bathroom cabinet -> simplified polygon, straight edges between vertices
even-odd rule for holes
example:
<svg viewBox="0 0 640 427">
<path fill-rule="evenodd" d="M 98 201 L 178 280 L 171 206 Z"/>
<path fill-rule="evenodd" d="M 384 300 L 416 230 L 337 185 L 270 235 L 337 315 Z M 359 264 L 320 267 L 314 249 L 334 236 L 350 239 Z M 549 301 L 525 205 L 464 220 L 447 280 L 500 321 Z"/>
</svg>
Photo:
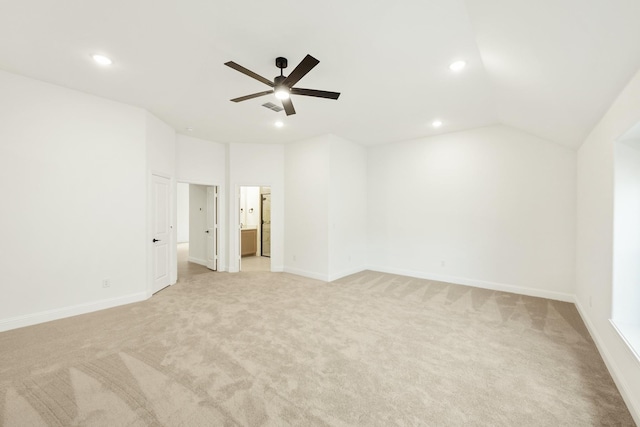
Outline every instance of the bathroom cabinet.
<svg viewBox="0 0 640 427">
<path fill-rule="evenodd" d="M 255 256 L 257 252 L 257 229 L 241 229 L 241 256 Z"/>
</svg>

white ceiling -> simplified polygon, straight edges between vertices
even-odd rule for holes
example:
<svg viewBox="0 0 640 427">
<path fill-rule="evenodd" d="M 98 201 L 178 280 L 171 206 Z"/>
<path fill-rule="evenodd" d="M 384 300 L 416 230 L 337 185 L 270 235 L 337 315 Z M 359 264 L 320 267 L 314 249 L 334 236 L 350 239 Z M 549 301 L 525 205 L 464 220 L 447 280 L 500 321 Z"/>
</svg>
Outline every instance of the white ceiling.
<svg viewBox="0 0 640 427">
<path fill-rule="evenodd" d="M 640 66 L 640 0 L 406 0 L 402 1 L 354 0 L 301 1 L 131 0 L 0 0 L 0 68 L 6 70 L 145 108 L 183 133 L 191 126 L 193 136 L 220 142 L 288 142 L 330 133 L 364 144 L 386 143 L 498 123 L 504 123 L 570 147 L 577 147 Z M 232 60 L 270 79 L 279 73 L 273 62 L 278 55 L 289 58 L 289 72 L 309 53 L 321 62 L 295 86 L 343 93 L 338 101 L 296 96 L 292 97 L 298 115 L 287 117 L 260 106 L 267 101 L 279 103 L 272 94 L 237 104 L 228 99 L 269 89 L 264 85 L 222 64 Z M 95 66 L 89 55 L 102 52 L 115 61 L 109 68 Z M 462 58 L 469 64 L 462 73 L 450 73 L 448 64 Z M 445 125 L 435 130 L 429 124 L 438 117 Z M 272 124 L 281 118 L 286 126 L 277 130 Z"/>
</svg>

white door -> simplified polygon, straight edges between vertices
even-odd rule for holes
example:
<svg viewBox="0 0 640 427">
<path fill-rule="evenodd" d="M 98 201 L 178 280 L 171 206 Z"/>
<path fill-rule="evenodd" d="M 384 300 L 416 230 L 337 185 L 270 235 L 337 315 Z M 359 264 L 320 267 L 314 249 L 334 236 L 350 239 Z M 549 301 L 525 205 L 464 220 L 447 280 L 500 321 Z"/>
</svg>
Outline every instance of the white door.
<svg viewBox="0 0 640 427">
<path fill-rule="evenodd" d="M 152 226 L 153 264 L 153 279 L 152 292 L 154 293 L 169 285 L 170 235 L 170 180 L 160 176 L 152 175 L 152 196 L 153 222 Z"/>
<path fill-rule="evenodd" d="M 262 203 L 261 208 L 262 218 L 261 225 L 262 229 L 261 236 L 261 255 L 263 256 L 270 257 L 271 240 L 270 239 L 271 229 L 270 231 L 271 223 L 271 194 L 261 194 Z"/>
<path fill-rule="evenodd" d="M 206 266 L 212 270 L 217 270 L 217 251 L 218 233 L 217 196 L 217 187 L 207 187 L 206 221 L 206 234 L 207 253 Z"/>
<path fill-rule="evenodd" d="M 237 196 L 238 218 L 238 245 L 237 243 L 238 251 L 238 271 L 241 271 L 242 257 L 241 258 L 242 250 L 241 246 L 242 238 L 242 231 L 243 221 L 242 214 L 243 208 L 241 204 L 241 188 L 237 187 L 236 189 L 237 191 L 236 198 Z"/>
</svg>

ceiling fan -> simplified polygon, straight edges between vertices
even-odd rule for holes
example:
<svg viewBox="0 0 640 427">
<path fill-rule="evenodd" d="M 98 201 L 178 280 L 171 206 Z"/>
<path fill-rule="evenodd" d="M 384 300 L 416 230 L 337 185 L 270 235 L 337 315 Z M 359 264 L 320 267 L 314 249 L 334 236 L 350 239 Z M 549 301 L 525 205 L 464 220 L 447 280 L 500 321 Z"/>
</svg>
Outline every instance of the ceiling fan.
<svg viewBox="0 0 640 427">
<path fill-rule="evenodd" d="M 274 93 L 277 98 L 281 100 L 287 116 L 292 115 L 296 113 L 289 95 L 300 95 L 331 99 L 338 99 L 341 93 L 309 89 L 296 88 L 292 87 L 319 63 L 320 61 L 310 55 L 307 55 L 288 76 L 283 76 L 283 69 L 288 67 L 288 62 L 286 58 L 278 57 L 275 61 L 276 67 L 280 68 L 280 75 L 275 77 L 273 81 L 265 78 L 232 61 L 227 62 L 224 64 L 273 88 L 272 90 L 264 91 L 232 99 L 233 102 L 239 102 Z"/>
</svg>

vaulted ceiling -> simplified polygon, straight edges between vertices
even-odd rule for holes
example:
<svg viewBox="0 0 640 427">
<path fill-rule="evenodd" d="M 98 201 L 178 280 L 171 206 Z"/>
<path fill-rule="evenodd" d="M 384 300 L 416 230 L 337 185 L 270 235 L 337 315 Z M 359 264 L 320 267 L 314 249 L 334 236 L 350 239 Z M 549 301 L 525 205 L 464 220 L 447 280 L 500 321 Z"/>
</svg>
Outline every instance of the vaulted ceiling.
<svg viewBox="0 0 640 427">
<path fill-rule="evenodd" d="M 0 0 L 0 68 L 8 71 L 145 108 L 185 134 L 220 142 L 289 142 L 330 133 L 364 144 L 377 144 L 501 123 L 570 147 L 577 148 L 640 65 L 640 0 L 412 0 L 396 1 L 358 0 L 273 0 L 231 1 L 207 0 L 121 0 L 98 1 Z M 260 106 L 266 102 L 280 103 L 272 94 L 236 104 L 228 99 L 268 89 L 265 85 L 223 65 L 232 60 L 268 78 L 276 77 L 275 57 L 287 57 L 290 72 L 308 53 L 321 61 L 297 86 L 343 93 L 338 101 L 297 96 L 292 98 L 298 114 L 288 117 Z M 90 59 L 93 53 L 104 53 L 115 62 L 109 67 L 99 67 Z M 462 58 L 468 65 L 461 73 L 451 73 L 448 64 Z M 438 118 L 444 125 L 435 130 L 430 124 Z M 272 125 L 282 119 L 284 126 L 278 129 Z"/>
</svg>

